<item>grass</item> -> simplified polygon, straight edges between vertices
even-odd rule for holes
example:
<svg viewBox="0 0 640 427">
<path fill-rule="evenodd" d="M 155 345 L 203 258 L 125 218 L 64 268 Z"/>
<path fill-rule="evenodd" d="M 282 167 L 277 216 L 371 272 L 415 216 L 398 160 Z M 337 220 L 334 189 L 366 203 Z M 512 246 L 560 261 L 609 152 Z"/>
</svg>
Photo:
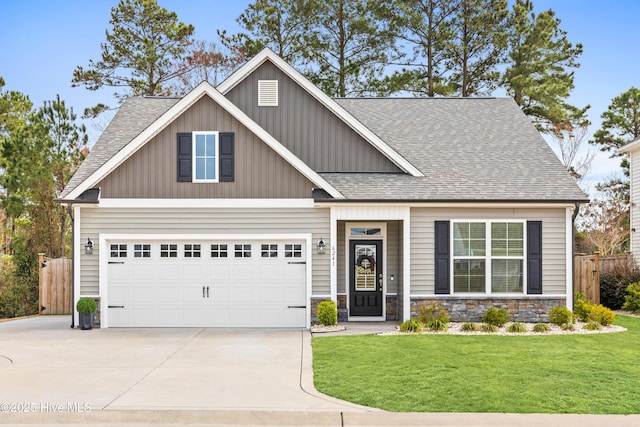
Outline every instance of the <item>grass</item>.
<svg viewBox="0 0 640 427">
<path fill-rule="evenodd" d="M 627 327 L 628 333 L 522 336 L 411 335 L 318 337 L 313 339 L 313 364 L 316 388 L 323 393 L 355 403 L 397 412 L 468 412 L 622 414 L 640 413 L 640 318 L 617 316 L 615 324 Z"/>
</svg>

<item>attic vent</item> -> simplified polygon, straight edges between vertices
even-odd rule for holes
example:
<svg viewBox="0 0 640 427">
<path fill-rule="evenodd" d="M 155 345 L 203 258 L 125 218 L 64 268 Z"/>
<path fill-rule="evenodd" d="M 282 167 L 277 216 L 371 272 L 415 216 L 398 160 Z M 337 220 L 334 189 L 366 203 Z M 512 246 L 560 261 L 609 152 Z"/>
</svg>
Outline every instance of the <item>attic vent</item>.
<svg viewBox="0 0 640 427">
<path fill-rule="evenodd" d="M 258 80 L 258 106 L 278 106 L 278 80 Z"/>
</svg>

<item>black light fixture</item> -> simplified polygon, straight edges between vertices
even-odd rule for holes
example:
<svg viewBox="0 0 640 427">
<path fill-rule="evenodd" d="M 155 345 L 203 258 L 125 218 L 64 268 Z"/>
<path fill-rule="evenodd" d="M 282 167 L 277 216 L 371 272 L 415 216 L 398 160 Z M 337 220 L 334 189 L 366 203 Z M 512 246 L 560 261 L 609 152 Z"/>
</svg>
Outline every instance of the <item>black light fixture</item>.
<svg viewBox="0 0 640 427">
<path fill-rule="evenodd" d="M 93 253 L 93 242 L 88 238 L 87 242 L 84 246 L 85 250 L 85 254 L 87 254 L 89 255 Z"/>
<path fill-rule="evenodd" d="M 318 242 L 317 245 L 317 253 L 320 254 L 324 254 L 326 251 L 326 244 L 323 239 L 322 237 Z"/>
</svg>

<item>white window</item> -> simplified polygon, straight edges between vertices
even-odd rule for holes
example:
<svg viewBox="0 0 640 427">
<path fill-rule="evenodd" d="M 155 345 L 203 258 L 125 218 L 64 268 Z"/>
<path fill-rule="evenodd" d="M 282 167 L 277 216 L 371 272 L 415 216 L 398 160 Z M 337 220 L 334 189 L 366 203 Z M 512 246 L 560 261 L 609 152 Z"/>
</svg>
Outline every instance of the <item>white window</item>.
<svg viewBox="0 0 640 427">
<path fill-rule="evenodd" d="M 249 244 L 235 244 L 234 247 L 234 254 L 235 258 L 251 258 L 251 245 Z"/>
<path fill-rule="evenodd" d="M 134 244 L 134 257 L 137 258 L 150 258 L 151 256 L 151 245 L 149 244 Z"/>
<path fill-rule="evenodd" d="M 193 182 L 218 182 L 219 175 L 218 166 L 218 146 L 219 136 L 218 132 L 193 132 L 193 176 Z"/>
<path fill-rule="evenodd" d="M 258 80 L 258 106 L 265 107 L 273 107 L 278 106 L 278 80 Z"/>
<path fill-rule="evenodd" d="M 228 254 L 228 248 L 227 244 L 211 244 L 211 257 L 214 258 L 227 258 Z"/>
<path fill-rule="evenodd" d="M 264 258 L 277 258 L 278 256 L 278 245 L 276 244 L 262 244 L 261 247 L 261 257 Z"/>
<path fill-rule="evenodd" d="M 127 256 L 127 245 L 125 244 L 111 244 L 110 247 L 110 257 L 113 258 L 126 258 Z"/>
<path fill-rule="evenodd" d="M 285 244 L 285 258 L 302 258 L 302 245 L 300 244 Z"/>
<path fill-rule="evenodd" d="M 176 244 L 161 244 L 160 247 L 160 254 L 161 258 L 177 258 L 178 252 L 178 245 Z"/>
<path fill-rule="evenodd" d="M 201 256 L 201 245 L 199 244 L 185 244 L 184 247 L 184 257 L 187 258 L 200 258 Z"/>
<path fill-rule="evenodd" d="M 452 265 L 453 293 L 484 293 L 491 294 L 504 293 L 511 294 L 524 292 L 524 260 L 525 254 L 524 221 L 473 221 L 465 222 L 457 221 L 452 223 L 452 237 L 453 259 Z"/>
</svg>

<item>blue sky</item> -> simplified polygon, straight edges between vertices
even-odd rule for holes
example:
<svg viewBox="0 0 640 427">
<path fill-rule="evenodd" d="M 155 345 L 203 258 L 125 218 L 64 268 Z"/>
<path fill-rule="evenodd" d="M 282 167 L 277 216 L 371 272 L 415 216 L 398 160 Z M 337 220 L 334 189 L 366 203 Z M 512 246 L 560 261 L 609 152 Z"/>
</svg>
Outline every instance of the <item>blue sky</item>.
<svg viewBox="0 0 640 427">
<path fill-rule="evenodd" d="M 83 88 L 71 88 L 72 73 L 77 65 L 87 66 L 89 59 L 98 59 L 105 31 L 109 27 L 110 9 L 117 4 L 117 0 L 24 0 L 20 1 L 0 0 L 0 14 L 3 18 L 0 27 L 0 74 L 6 81 L 5 90 L 16 90 L 28 95 L 37 107 L 58 94 L 80 115 L 85 108 L 100 102 L 114 104 L 111 89 L 92 93 Z M 584 53 L 580 59 L 581 67 L 575 71 L 575 89 L 569 101 L 578 106 L 590 104 L 591 134 L 599 128 L 601 115 L 613 98 L 633 86 L 640 87 L 639 58 L 636 50 L 640 40 L 640 25 L 636 25 L 640 7 L 638 0 L 533 0 L 536 11 L 553 9 L 561 20 L 570 41 L 584 44 Z M 217 41 L 216 29 L 226 29 L 233 33 L 238 29 L 235 19 L 249 4 L 249 0 L 159 0 L 159 5 L 177 13 L 180 20 L 195 25 L 197 39 Z M 585 184 L 590 187 L 618 172 L 619 159 L 609 160 L 607 154 L 598 154 Z M 100 124 L 87 124 L 92 142 L 98 137 Z"/>
</svg>

